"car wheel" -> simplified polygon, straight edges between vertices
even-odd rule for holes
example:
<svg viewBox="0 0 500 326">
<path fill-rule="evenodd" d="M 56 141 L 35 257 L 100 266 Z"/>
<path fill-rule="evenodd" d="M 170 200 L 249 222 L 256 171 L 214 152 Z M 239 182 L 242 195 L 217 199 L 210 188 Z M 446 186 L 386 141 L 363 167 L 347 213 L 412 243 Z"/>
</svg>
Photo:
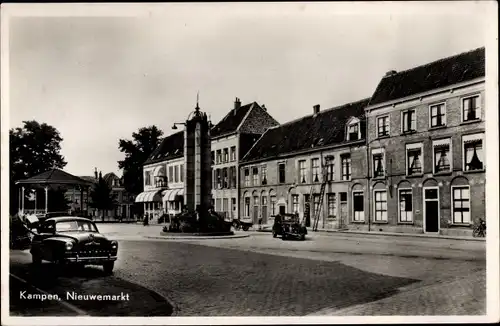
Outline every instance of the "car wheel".
<svg viewBox="0 0 500 326">
<path fill-rule="evenodd" d="M 273 231 L 273 238 L 276 238 L 277 236 L 276 232 Z"/>
<path fill-rule="evenodd" d="M 243 231 L 248 231 L 249 227 L 247 226 L 243 226 Z"/>
<path fill-rule="evenodd" d="M 302 239 L 300 240 L 305 240 L 305 236 L 303 233 L 300 238 Z"/>
<path fill-rule="evenodd" d="M 33 254 L 32 252 L 32 263 L 35 265 L 40 265 L 42 263 L 42 259 L 41 258 L 38 254 Z"/>
<path fill-rule="evenodd" d="M 287 238 L 287 236 L 286 235 L 282 235 L 282 240 L 286 240 Z"/>
<path fill-rule="evenodd" d="M 105 273 L 105 274 L 110 275 L 108 274 L 112 274 L 114 266 L 114 262 L 107 262 L 103 264 L 103 269 Z"/>
</svg>

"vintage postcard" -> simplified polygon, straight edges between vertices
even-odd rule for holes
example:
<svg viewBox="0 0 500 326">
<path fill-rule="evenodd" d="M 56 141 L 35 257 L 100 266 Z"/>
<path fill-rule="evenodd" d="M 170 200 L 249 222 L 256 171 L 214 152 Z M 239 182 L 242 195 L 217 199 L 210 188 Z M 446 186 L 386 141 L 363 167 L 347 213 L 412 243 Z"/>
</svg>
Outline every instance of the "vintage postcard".
<svg viewBox="0 0 500 326">
<path fill-rule="evenodd" d="M 493 1 L 422 2 L 175 3 L 71 4 L 1 4 L 2 238 L 2 324 L 9 325 L 247 324 L 499 322 L 498 124 L 498 3 Z"/>
</svg>

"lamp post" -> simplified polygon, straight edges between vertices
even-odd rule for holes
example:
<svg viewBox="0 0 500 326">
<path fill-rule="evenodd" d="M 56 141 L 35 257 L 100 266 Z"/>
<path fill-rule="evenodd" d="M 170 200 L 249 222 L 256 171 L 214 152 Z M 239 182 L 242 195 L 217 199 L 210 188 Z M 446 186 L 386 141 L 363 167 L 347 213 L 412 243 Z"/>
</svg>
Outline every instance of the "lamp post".
<svg viewBox="0 0 500 326">
<path fill-rule="evenodd" d="M 177 123 L 175 121 L 172 127 L 173 130 L 177 130 L 178 129 L 177 125 L 182 125 L 186 126 L 186 123 Z"/>
</svg>

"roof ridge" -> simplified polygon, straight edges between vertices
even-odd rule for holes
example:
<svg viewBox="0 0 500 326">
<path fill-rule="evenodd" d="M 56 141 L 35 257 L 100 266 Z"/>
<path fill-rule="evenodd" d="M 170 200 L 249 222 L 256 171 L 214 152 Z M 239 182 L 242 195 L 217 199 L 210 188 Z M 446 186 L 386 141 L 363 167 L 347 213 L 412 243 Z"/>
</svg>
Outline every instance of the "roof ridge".
<svg viewBox="0 0 500 326">
<path fill-rule="evenodd" d="M 298 122 L 303 119 L 311 117 L 314 117 L 315 115 L 319 115 L 323 113 L 328 112 L 339 109 L 343 107 L 344 107 L 357 104 L 364 101 L 368 101 L 372 98 L 371 97 L 367 97 L 360 100 L 350 102 L 332 107 L 325 109 L 321 111 L 316 114 L 309 114 L 292 120 L 269 128 L 267 129 L 276 128 L 277 128 L 288 125 Z"/>
<path fill-rule="evenodd" d="M 383 78 L 381 79 L 392 77 L 400 74 L 409 72 L 417 69 L 426 67 L 436 63 L 441 62 L 452 59 L 457 57 L 475 52 L 480 50 L 484 50 L 485 46 L 481 47 L 479 47 L 471 50 L 459 53 L 442 58 L 423 64 L 414 67 L 399 71 L 393 74 L 381 77 Z"/>
</svg>

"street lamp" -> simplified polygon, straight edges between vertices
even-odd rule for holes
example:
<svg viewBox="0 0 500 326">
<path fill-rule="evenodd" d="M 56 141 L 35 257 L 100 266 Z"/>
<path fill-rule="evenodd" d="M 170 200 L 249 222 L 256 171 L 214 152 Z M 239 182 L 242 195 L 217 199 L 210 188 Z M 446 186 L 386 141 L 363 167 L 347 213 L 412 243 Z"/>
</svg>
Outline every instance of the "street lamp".
<svg viewBox="0 0 500 326">
<path fill-rule="evenodd" d="M 182 125 L 186 126 L 186 123 L 174 123 L 172 127 L 173 130 L 177 130 L 178 129 L 177 125 Z"/>
</svg>

